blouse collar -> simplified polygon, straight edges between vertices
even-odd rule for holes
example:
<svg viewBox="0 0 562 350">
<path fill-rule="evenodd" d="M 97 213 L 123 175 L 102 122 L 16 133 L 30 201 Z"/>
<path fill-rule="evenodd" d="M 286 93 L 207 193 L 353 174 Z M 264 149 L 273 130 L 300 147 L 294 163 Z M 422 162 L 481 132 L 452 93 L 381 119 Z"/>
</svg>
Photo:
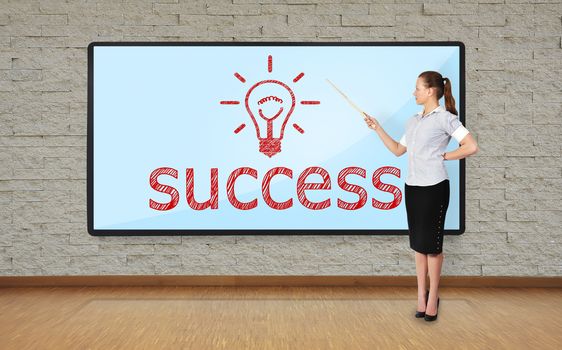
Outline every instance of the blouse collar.
<svg viewBox="0 0 562 350">
<path fill-rule="evenodd" d="M 426 117 L 434 113 L 435 112 L 444 111 L 444 110 L 443 106 L 440 105 L 426 115 Z M 423 111 L 421 111 L 417 113 L 418 118 L 421 119 L 423 116 Z"/>
</svg>

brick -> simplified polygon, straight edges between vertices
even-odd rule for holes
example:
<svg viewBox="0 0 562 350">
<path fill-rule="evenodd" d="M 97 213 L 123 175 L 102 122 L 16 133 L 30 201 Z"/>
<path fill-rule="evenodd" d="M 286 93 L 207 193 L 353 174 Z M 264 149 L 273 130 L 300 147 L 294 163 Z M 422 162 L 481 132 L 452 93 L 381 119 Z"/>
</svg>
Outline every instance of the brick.
<svg viewBox="0 0 562 350">
<path fill-rule="evenodd" d="M 63 25 L 65 26 L 57 25 L 42 26 L 42 37 L 65 37 L 72 36 L 89 37 L 97 35 L 98 27 L 95 25 L 81 25 L 74 24 L 70 25 Z"/>
<path fill-rule="evenodd" d="M 538 266 L 538 271 L 539 269 L 538 275 L 541 276 L 558 276 L 562 275 L 562 265 L 546 265 L 544 266 Z"/>
<path fill-rule="evenodd" d="M 124 13 L 124 25 L 175 25 L 179 24 L 179 14 L 159 15 L 153 15 L 142 13 L 132 13 L 134 14 Z"/>
<path fill-rule="evenodd" d="M 13 179 L 66 179 L 70 178 L 70 173 L 69 169 L 14 169 L 13 174 Z"/>
<path fill-rule="evenodd" d="M 555 234 L 542 232 L 539 234 L 536 232 L 508 232 L 508 243 L 535 243 L 533 244 L 542 243 L 560 243 L 562 240 L 562 236 L 558 233 Z"/>
<path fill-rule="evenodd" d="M 458 20 L 455 18 L 455 22 L 459 21 L 462 26 L 489 27 L 505 26 L 507 23 L 507 16 L 503 15 L 493 14 L 470 14 L 466 15 L 458 16 Z"/>
<path fill-rule="evenodd" d="M 12 192 L 0 192 L 0 203 L 4 204 L 8 204 L 12 202 L 13 194 Z"/>
<path fill-rule="evenodd" d="M 50 191 L 17 191 L 13 193 L 13 201 L 16 202 L 55 202 L 53 203 L 66 202 L 70 197 L 68 191 Z"/>
<path fill-rule="evenodd" d="M 560 208 L 558 202 L 554 200 L 535 200 L 536 209 L 539 210 L 556 210 Z"/>
<path fill-rule="evenodd" d="M 559 225 L 559 228 L 562 224 L 562 214 L 558 207 L 557 210 L 539 210 L 535 212 L 533 214 L 537 221 L 542 222 L 547 222 L 553 225 Z"/>
<path fill-rule="evenodd" d="M 273 14 L 285 14 L 289 15 L 294 14 L 313 14 L 316 9 L 316 4 L 262 4 L 260 8 L 260 12 L 264 15 Z"/>
<path fill-rule="evenodd" d="M 355 40 L 359 38 L 369 38 L 371 35 L 371 29 L 368 27 L 318 27 L 319 37 L 332 37 L 351 38 Z"/>
<path fill-rule="evenodd" d="M 532 5 L 534 14 L 538 15 L 542 18 L 547 17 L 552 17 L 560 19 L 560 12 L 561 6 L 559 1 L 555 0 L 545 1 L 541 3 L 537 3 Z M 551 1 L 553 3 L 547 3 Z"/>
<path fill-rule="evenodd" d="M 126 263 L 126 257 L 114 256 L 74 256 L 70 258 L 69 267 L 76 267 L 82 269 L 86 267 L 116 266 L 124 266 Z"/>
<path fill-rule="evenodd" d="M 10 17 L 5 13 L 0 13 L 0 25 L 3 26 L 8 25 L 10 22 Z"/>
<path fill-rule="evenodd" d="M 479 3 L 477 8 L 479 14 L 492 14 L 490 13 L 497 14 L 519 14 L 523 15 L 527 14 L 534 13 L 534 9 L 532 4 L 493 4 Z"/>
<path fill-rule="evenodd" d="M 514 263 L 514 258 L 506 254 L 491 254 L 483 255 L 461 254 L 449 254 L 448 258 L 453 260 L 453 265 L 458 265 L 462 266 L 467 265 L 496 265 L 494 266 L 508 265 Z"/>
<path fill-rule="evenodd" d="M 13 257 L 13 267 L 18 268 L 26 269 L 39 268 L 44 269 L 57 268 L 61 269 L 67 267 L 69 264 L 70 259 L 68 257 L 48 256 L 50 257 L 41 256 L 43 257 L 29 256 L 23 257 Z"/>
<path fill-rule="evenodd" d="M 382 27 L 390 26 L 394 26 L 398 20 L 393 17 L 389 16 L 373 15 L 343 15 L 341 18 L 341 22 L 342 26 L 384 26 Z"/>
<path fill-rule="evenodd" d="M 494 266 L 490 265 L 488 266 L 482 265 L 482 275 L 485 276 L 533 276 L 538 274 L 538 265 L 527 265 L 521 266 L 521 264 L 517 264 L 515 265 L 509 265 L 505 266 L 499 265 Z"/>
<path fill-rule="evenodd" d="M 339 15 L 321 15 L 299 14 L 292 14 L 288 16 L 288 25 L 291 26 L 338 26 L 342 25 L 342 17 Z"/>
<path fill-rule="evenodd" d="M 451 266 L 443 266 L 442 271 L 442 275 L 467 276 L 478 276 L 482 275 L 482 265 L 461 266 L 457 265 L 453 265 Z"/>
<path fill-rule="evenodd" d="M 534 91 L 533 94 L 533 103 L 541 104 L 544 103 L 561 103 L 562 105 L 562 94 L 560 94 L 560 91 L 550 91 L 546 92 L 538 91 Z"/>
<path fill-rule="evenodd" d="M 66 25 L 68 22 L 68 16 L 65 14 L 11 14 L 10 19 L 12 23 L 22 24 L 29 25 Z"/>
<path fill-rule="evenodd" d="M 109 14 L 101 14 L 97 11 L 82 11 L 68 14 L 68 24 L 71 25 L 120 25 L 125 24 L 124 14 L 117 13 Z"/>
<path fill-rule="evenodd" d="M 11 40 L 12 47 L 17 48 L 43 47 L 60 47 L 62 48 L 67 47 L 64 38 L 56 37 L 13 37 Z"/>
<path fill-rule="evenodd" d="M 0 137 L 0 146 L 9 146 L 14 147 L 14 146 L 18 147 L 25 146 L 39 146 L 43 145 L 43 136 L 8 136 L 6 137 Z"/>
<path fill-rule="evenodd" d="M 8 70 L 12 69 L 12 55 L 4 53 L 0 53 L 0 70 Z"/>
<path fill-rule="evenodd" d="M 154 245 L 140 244 L 131 245 L 123 244 L 114 244 L 108 245 L 104 244 L 99 246 L 99 255 L 116 255 L 120 256 L 135 255 L 150 255 L 155 253 Z"/>
<path fill-rule="evenodd" d="M 37 2 L 41 14 L 62 14 L 70 12 L 76 12 L 85 11 L 89 10 L 92 11 L 96 10 L 96 3 L 84 2 L 71 2 L 56 0 L 42 0 L 39 2 Z M 36 13 L 40 13 L 37 10 Z M 28 10 L 24 12 L 29 12 Z"/>
<path fill-rule="evenodd" d="M 128 266 L 164 266 L 181 266 L 181 260 L 179 256 L 175 255 L 127 255 L 126 260 Z"/>
<path fill-rule="evenodd" d="M 155 254 L 162 255 L 182 255 L 193 254 L 204 255 L 209 254 L 210 250 L 208 244 L 198 243 L 192 243 L 188 244 L 154 244 L 154 250 Z"/>
<path fill-rule="evenodd" d="M 369 4 L 329 4 L 319 3 L 316 5 L 316 9 L 315 13 L 319 15 L 332 15 L 355 14 L 362 14 L 366 15 L 369 14 Z"/>
<path fill-rule="evenodd" d="M 351 274 L 356 275 L 371 275 L 373 270 L 372 264 L 365 264 L 361 265 L 353 264 L 336 264 L 328 265 L 322 264 L 318 266 L 318 270 L 320 274 L 333 275 L 347 275 Z"/>
<path fill-rule="evenodd" d="M 207 5 L 207 14 L 216 15 L 260 15 L 260 9 L 259 5 L 253 4 L 228 4 L 228 3 L 217 5 L 211 3 Z"/>
<path fill-rule="evenodd" d="M 19 137 L 41 135 L 67 135 L 69 128 L 69 121 L 51 121 L 47 123 L 43 121 L 40 123 L 22 123 L 14 125 L 13 129 L 14 135 Z"/>
<path fill-rule="evenodd" d="M 10 73 L 9 77 L 14 81 L 33 81 L 42 80 L 43 74 L 41 70 L 11 70 Z"/>
<path fill-rule="evenodd" d="M 288 24 L 287 17 L 289 16 L 283 15 L 262 15 L 256 18 L 252 16 L 240 16 L 236 15 L 232 17 L 234 26 L 254 26 L 258 25 L 271 26 L 285 26 Z"/>
<path fill-rule="evenodd" d="M 190 26 L 158 26 L 154 28 L 153 33 L 154 36 L 187 36 L 187 37 L 191 36 L 195 36 L 199 35 L 202 31 L 206 31 L 196 27 Z"/>
<path fill-rule="evenodd" d="M 473 189 L 468 187 L 466 190 L 466 199 L 485 199 L 498 200 L 502 200 L 506 199 L 505 196 L 505 189 L 485 189 L 477 188 Z"/>
<path fill-rule="evenodd" d="M 11 42 L 11 37 L 5 36 L 0 36 L 0 48 L 5 49 L 6 49 L 10 48 Z"/>
<path fill-rule="evenodd" d="M 506 177 L 510 177 L 533 178 L 560 178 L 562 174 L 561 168 L 522 168 L 524 169 L 519 168 L 515 169 L 516 168 L 506 169 Z"/>
<path fill-rule="evenodd" d="M 202 29 L 208 26 L 234 26 L 234 16 L 230 15 L 199 15 L 183 14 L 179 14 L 179 25 L 184 25 L 197 27 Z"/>
<path fill-rule="evenodd" d="M 550 199 L 554 199 L 560 197 L 560 192 L 547 187 L 543 187 L 539 189 L 533 188 L 512 189 L 508 188 L 506 190 L 506 199 L 528 200 L 541 199 L 539 200 Z"/>
<path fill-rule="evenodd" d="M 276 27 L 264 26 L 261 33 L 265 36 L 280 36 L 288 38 L 292 36 L 299 37 L 305 37 L 310 36 L 315 37 L 319 36 L 320 28 L 316 27 L 303 27 L 291 28 L 287 26 L 278 26 Z"/>
<path fill-rule="evenodd" d="M 17 37 L 34 36 L 41 36 L 41 26 L 37 25 L 23 24 L 11 22 L 11 23 L 2 27 L 2 35 L 9 36 Z"/>
<path fill-rule="evenodd" d="M 443 14 L 448 15 L 468 15 L 475 14 L 479 8 L 479 4 L 445 4 L 423 3 L 423 15 L 439 15 Z"/>
<path fill-rule="evenodd" d="M 370 4 L 368 14 L 371 15 L 387 16 L 390 15 L 408 15 L 413 14 L 421 16 L 423 11 L 423 4 L 419 3 L 399 4 L 387 4 L 384 3 L 380 4 Z M 364 14 L 362 11 L 358 14 Z"/>
<path fill-rule="evenodd" d="M 199 1 L 187 1 L 189 2 L 175 3 L 171 4 L 163 3 L 153 3 L 153 9 L 154 13 L 162 15 L 167 14 L 181 14 L 179 15 L 188 14 L 207 14 L 207 6 L 205 2 Z M 227 13 L 228 15 L 232 15 L 232 13 Z"/>
<path fill-rule="evenodd" d="M 10 270 L 13 269 L 13 258 L 9 257 L 0 257 L 0 269 L 6 269 Z"/>
<path fill-rule="evenodd" d="M 62 205 L 52 206 L 46 205 L 41 202 L 18 202 L 13 204 L 14 209 L 12 215 L 14 223 L 24 223 L 63 222 L 68 222 L 66 216 L 66 208 Z"/>
</svg>

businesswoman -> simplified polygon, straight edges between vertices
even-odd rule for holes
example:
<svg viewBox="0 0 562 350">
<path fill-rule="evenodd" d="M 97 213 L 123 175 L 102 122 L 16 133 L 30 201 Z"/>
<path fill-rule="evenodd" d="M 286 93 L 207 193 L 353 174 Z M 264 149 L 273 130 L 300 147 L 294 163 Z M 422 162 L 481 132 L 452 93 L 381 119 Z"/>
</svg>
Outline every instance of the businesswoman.
<svg viewBox="0 0 562 350">
<path fill-rule="evenodd" d="M 365 121 L 370 128 L 375 130 L 387 148 L 398 157 L 408 151 L 409 160 L 408 173 L 405 185 L 405 202 L 409 232 L 410 247 L 415 251 L 415 256 L 418 292 L 418 303 L 415 317 L 433 321 L 437 319 L 439 299 L 438 289 L 443 259 L 442 245 L 445 216 L 448 207 L 450 191 L 448 175 L 443 161 L 462 159 L 476 153 L 479 148 L 472 136 L 459 120 L 451 87 L 451 81 L 435 71 L 425 71 L 418 76 L 413 94 L 418 105 L 423 105 L 423 111 L 412 116 L 406 123 L 405 133 L 399 142 L 391 138 L 373 117 L 365 113 Z M 444 152 L 452 137 L 460 143 L 460 147 L 452 152 Z M 429 273 L 430 283 L 428 292 L 426 286 L 426 277 Z M 444 95 L 445 107 L 439 106 L 439 101 Z"/>
</svg>

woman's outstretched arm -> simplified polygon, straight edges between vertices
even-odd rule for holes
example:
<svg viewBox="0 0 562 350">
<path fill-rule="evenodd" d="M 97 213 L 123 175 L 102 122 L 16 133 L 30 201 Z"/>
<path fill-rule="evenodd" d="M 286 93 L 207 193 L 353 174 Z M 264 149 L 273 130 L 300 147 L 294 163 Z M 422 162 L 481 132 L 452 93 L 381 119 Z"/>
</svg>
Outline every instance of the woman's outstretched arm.
<svg viewBox="0 0 562 350">
<path fill-rule="evenodd" d="M 366 113 L 365 113 L 365 120 L 367 124 L 371 129 L 375 130 L 385 145 L 392 153 L 398 157 L 402 155 L 406 152 L 407 148 L 401 144 L 390 137 L 384 130 L 380 125 L 377 120 Z"/>
</svg>

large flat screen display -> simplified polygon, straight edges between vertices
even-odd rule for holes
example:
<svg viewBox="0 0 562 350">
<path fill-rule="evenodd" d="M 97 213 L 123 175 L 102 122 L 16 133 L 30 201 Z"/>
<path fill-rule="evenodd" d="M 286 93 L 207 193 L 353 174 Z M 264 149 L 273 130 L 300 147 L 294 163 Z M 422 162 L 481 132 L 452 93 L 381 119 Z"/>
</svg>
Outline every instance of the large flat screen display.
<svg viewBox="0 0 562 350">
<path fill-rule="evenodd" d="M 408 170 L 408 154 L 397 157 L 386 148 L 376 132 L 368 128 L 358 108 L 375 117 L 389 135 L 397 141 L 404 135 L 406 121 L 424 108 L 416 104 L 413 93 L 418 75 L 427 70 L 438 71 L 451 80 L 460 120 L 465 124 L 464 105 L 464 46 L 458 42 L 432 42 L 268 43 L 260 42 L 91 43 L 88 49 L 88 232 L 98 235 L 315 234 L 408 234 L 404 194 L 404 184 Z M 450 183 L 450 200 L 445 223 L 445 234 L 461 234 L 464 230 L 464 160 L 445 161 Z M 455 139 L 451 139 L 448 152 L 460 146 Z"/>
</svg>

